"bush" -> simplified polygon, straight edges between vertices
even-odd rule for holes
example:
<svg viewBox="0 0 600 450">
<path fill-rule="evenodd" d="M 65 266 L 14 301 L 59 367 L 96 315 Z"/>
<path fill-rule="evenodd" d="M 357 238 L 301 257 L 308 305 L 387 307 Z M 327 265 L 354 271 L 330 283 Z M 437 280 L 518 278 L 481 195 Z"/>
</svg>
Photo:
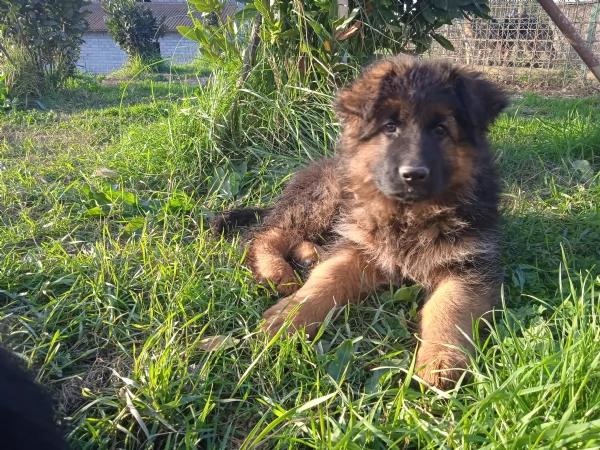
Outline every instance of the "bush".
<svg viewBox="0 0 600 450">
<path fill-rule="evenodd" d="M 164 34 L 164 18 L 157 20 L 152 11 L 134 0 L 102 0 L 102 5 L 107 15 L 107 27 L 115 42 L 129 55 L 130 59 L 138 59 L 150 64 L 160 59 L 160 49 L 159 40 Z"/>
<path fill-rule="evenodd" d="M 52 88 L 53 79 L 47 75 L 37 67 L 35 59 L 27 47 L 13 42 L 5 42 L 7 48 L 10 49 L 11 63 L 4 65 L 3 69 L 6 75 L 5 83 L 9 90 L 11 98 L 18 99 L 26 99 L 29 97 L 39 97 Z"/>
<path fill-rule="evenodd" d="M 10 107 L 9 94 L 9 89 L 6 83 L 7 74 L 0 72 L 0 109 L 7 109 Z"/>
<path fill-rule="evenodd" d="M 348 61 L 355 67 L 366 64 L 378 54 L 406 52 L 417 54 L 424 53 L 434 40 L 447 49 L 453 49 L 451 42 L 437 32 L 443 25 L 451 23 L 456 19 L 474 16 L 488 18 L 488 0 L 401 0 L 378 2 L 371 0 L 357 0 L 345 2 L 351 5 L 346 14 L 340 14 L 338 1 L 288 0 L 275 0 L 268 2 L 249 0 L 244 9 L 236 14 L 235 18 L 243 22 L 253 20 L 253 35 L 260 36 L 258 54 L 268 61 L 280 86 L 298 74 L 328 78 L 348 69 Z M 216 61 L 222 58 L 223 53 L 239 57 L 247 33 L 241 33 L 231 22 L 219 28 L 196 20 L 194 28 L 177 27 L 185 37 L 199 42 L 201 51 L 206 57 Z M 226 0 L 188 0 L 192 8 L 206 14 L 224 9 Z"/>
<path fill-rule="evenodd" d="M 83 7 L 88 4 L 88 0 L 0 0 L 0 65 L 7 74 L 6 82 L 11 90 L 11 94 L 21 96 L 40 95 L 50 89 L 62 87 L 68 78 L 74 74 L 79 56 L 80 47 L 83 42 L 82 37 L 87 28 Z"/>
</svg>

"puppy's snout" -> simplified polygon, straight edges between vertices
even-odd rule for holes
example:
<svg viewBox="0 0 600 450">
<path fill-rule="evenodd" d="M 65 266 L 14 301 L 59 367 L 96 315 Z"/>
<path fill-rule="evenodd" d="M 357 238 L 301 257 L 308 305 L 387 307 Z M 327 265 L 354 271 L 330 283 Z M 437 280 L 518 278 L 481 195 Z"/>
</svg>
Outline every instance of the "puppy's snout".
<svg viewBox="0 0 600 450">
<path fill-rule="evenodd" d="M 421 183 L 427 180 L 431 171 L 426 167 L 420 167 L 400 166 L 399 171 L 400 175 L 405 182 L 412 185 Z"/>
</svg>

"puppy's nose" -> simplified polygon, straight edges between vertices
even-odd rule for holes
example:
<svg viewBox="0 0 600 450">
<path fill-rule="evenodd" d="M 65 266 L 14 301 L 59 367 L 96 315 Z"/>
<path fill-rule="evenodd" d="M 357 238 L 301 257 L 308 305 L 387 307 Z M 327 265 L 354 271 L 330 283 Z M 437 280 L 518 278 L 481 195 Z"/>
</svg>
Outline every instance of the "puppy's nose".
<svg viewBox="0 0 600 450">
<path fill-rule="evenodd" d="M 409 184 L 416 184 L 424 182 L 429 176 L 430 170 L 426 167 L 415 167 L 403 166 L 399 168 L 400 176 Z"/>
</svg>

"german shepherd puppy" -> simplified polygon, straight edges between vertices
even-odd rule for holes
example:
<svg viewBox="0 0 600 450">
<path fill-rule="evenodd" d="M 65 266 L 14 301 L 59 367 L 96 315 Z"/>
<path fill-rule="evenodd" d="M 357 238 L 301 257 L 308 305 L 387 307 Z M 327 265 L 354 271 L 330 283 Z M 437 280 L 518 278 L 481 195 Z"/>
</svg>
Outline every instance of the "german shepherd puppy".
<svg viewBox="0 0 600 450">
<path fill-rule="evenodd" d="M 420 343 L 416 363 L 419 376 L 431 385 L 444 389 L 451 387 L 467 365 L 468 357 L 459 347 L 472 351 L 473 322 L 489 313 L 500 292 L 501 270 L 499 259 L 499 182 L 486 136 L 488 129 L 508 103 L 506 94 L 479 74 L 443 61 L 419 61 L 410 57 L 398 56 L 381 61 L 366 69 L 356 81 L 338 93 L 334 108 L 342 126 L 336 157 L 318 160 L 294 175 L 273 207 L 268 209 L 234 210 L 216 215 L 210 226 L 216 233 L 261 222 L 250 234 L 247 262 L 258 282 L 272 284 L 284 298 L 264 313 L 264 329 L 274 335 L 288 319 L 293 327 L 313 336 L 332 308 L 361 300 L 378 287 L 410 281 L 422 284 L 427 296 L 420 313 Z M 299 284 L 290 261 L 314 266 L 304 285 Z"/>
</svg>

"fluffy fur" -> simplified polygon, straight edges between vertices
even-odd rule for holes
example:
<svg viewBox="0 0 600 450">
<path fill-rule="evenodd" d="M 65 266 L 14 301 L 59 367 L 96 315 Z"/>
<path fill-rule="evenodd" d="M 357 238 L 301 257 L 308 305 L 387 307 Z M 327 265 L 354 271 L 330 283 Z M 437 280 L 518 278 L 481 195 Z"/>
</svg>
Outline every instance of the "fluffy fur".
<svg viewBox="0 0 600 450">
<path fill-rule="evenodd" d="M 499 259 L 498 203 L 499 185 L 486 136 L 489 127 L 507 104 L 507 97 L 497 86 L 481 78 L 479 74 L 443 61 L 420 61 L 407 57 L 393 57 L 367 68 L 355 82 L 338 93 L 335 108 L 342 125 L 337 156 L 318 160 L 294 175 L 274 206 L 267 210 L 251 210 L 252 217 L 261 217 L 261 223 L 250 232 L 247 262 L 258 282 L 272 284 L 284 298 L 264 313 L 264 329 L 275 334 L 288 318 L 295 329 L 303 328 L 312 336 L 332 308 L 362 299 L 379 286 L 412 281 L 423 285 L 428 295 L 421 311 L 417 360 L 418 373 L 427 383 L 442 388 L 450 387 L 466 366 L 468 357 L 451 345 L 471 350 L 472 323 L 490 311 L 499 293 L 501 278 Z M 251 213 L 238 210 L 217 216 L 212 225 L 217 232 L 231 229 L 232 218 L 241 226 L 241 218 Z M 290 264 L 294 260 L 314 267 L 305 283 L 300 282 Z"/>
<path fill-rule="evenodd" d="M 35 382 L 30 373 L 22 367 L 20 361 L 7 350 L 0 346 L 0 431 L 1 447 L 8 449 L 31 450 L 67 450 L 67 446 L 54 420 L 54 412 L 51 398 L 43 386 Z"/>
</svg>

